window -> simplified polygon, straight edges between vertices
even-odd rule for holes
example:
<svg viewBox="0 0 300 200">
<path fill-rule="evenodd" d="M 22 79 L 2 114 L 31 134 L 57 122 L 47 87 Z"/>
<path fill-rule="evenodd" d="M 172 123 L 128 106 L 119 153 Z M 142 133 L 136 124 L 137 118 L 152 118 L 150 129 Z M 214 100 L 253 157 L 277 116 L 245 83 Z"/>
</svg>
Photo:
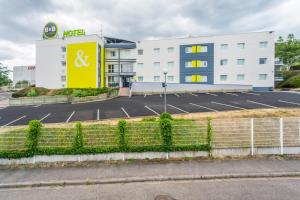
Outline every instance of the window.
<svg viewBox="0 0 300 200">
<path fill-rule="evenodd" d="M 66 66 L 66 61 L 61 61 L 62 66 Z"/>
<path fill-rule="evenodd" d="M 199 49 L 199 45 L 197 48 L 197 52 L 205 52 L 209 51 L 207 50 L 207 46 L 200 46 L 200 51 L 199 51 L 198 47 Z"/>
<path fill-rule="evenodd" d="M 222 50 L 224 50 L 228 49 L 228 44 L 221 44 L 220 46 Z"/>
<path fill-rule="evenodd" d="M 66 52 L 66 47 L 64 46 L 61 47 L 62 52 Z"/>
<path fill-rule="evenodd" d="M 245 43 L 238 43 L 237 46 L 239 49 L 244 49 L 245 47 Z"/>
<path fill-rule="evenodd" d="M 192 82 L 192 76 L 190 75 L 186 76 L 185 77 L 185 82 Z"/>
<path fill-rule="evenodd" d="M 191 61 L 186 61 L 185 63 L 185 67 L 188 68 L 203 67 L 207 67 L 207 61 L 197 60 L 193 60 Z"/>
<path fill-rule="evenodd" d="M 174 61 L 169 61 L 168 63 L 168 67 L 170 67 L 170 68 L 174 67 Z"/>
<path fill-rule="evenodd" d="M 66 81 L 66 76 L 61 76 L 61 81 L 64 82 Z"/>
<path fill-rule="evenodd" d="M 173 53 L 174 51 L 174 47 L 168 47 L 168 53 Z"/>
<path fill-rule="evenodd" d="M 201 80 L 197 82 L 207 82 L 207 76 L 201 76 L 200 79 Z"/>
<path fill-rule="evenodd" d="M 245 59 L 237 59 L 237 64 L 240 65 L 244 65 L 245 61 Z"/>
<path fill-rule="evenodd" d="M 143 67 L 143 63 L 137 63 L 137 67 L 142 68 Z"/>
<path fill-rule="evenodd" d="M 192 47 L 185 47 L 185 53 L 192 53 Z"/>
<path fill-rule="evenodd" d="M 222 81 L 226 81 L 227 79 L 227 75 L 220 75 L 220 80 Z"/>
<path fill-rule="evenodd" d="M 237 80 L 241 81 L 245 79 L 245 75 L 243 74 L 238 74 L 237 76 Z"/>
<path fill-rule="evenodd" d="M 191 68 L 192 66 L 192 61 L 186 61 L 185 64 L 186 69 L 187 68 Z"/>
<path fill-rule="evenodd" d="M 259 80 L 267 80 L 267 74 L 259 74 Z"/>
<path fill-rule="evenodd" d="M 114 65 L 113 64 L 109 64 L 108 67 L 108 71 L 109 73 L 113 73 L 114 71 Z"/>
<path fill-rule="evenodd" d="M 139 82 L 143 82 L 143 76 L 138 76 L 138 80 Z"/>
<path fill-rule="evenodd" d="M 220 65 L 223 66 L 223 65 L 227 65 L 228 61 L 228 59 L 221 59 L 220 61 Z"/>
<path fill-rule="evenodd" d="M 167 81 L 171 82 L 174 81 L 174 76 L 167 76 Z"/>
<path fill-rule="evenodd" d="M 267 62 L 267 58 L 259 58 L 259 64 L 266 64 Z"/>
<path fill-rule="evenodd" d="M 268 44 L 268 42 L 267 41 L 263 41 L 259 43 L 260 48 L 267 48 Z"/>
<path fill-rule="evenodd" d="M 114 51 L 110 51 L 110 55 L 111 57 L 115 57 L 116 56 L 116 52 Z"/>
<path fill-rule="evenodd" d="M 154 62 L 154 67 L 159 68 L 160 66 L 160 62 Z"/>
<path fill-rule="evenodd" d="M 154 54 L 159 54 L 160 52 L 160 48 L 154 48 Z"/>
<path fill-rule="evenodd" d="M 138 55 L 143 55 L 143 49 L 138 49 Z"/>
<path fill-rule="evenodd" d="M 158 82 L 159 80 L 160 82 L 160 76 L 154 76 L 154 81 Z"/>
</svg>

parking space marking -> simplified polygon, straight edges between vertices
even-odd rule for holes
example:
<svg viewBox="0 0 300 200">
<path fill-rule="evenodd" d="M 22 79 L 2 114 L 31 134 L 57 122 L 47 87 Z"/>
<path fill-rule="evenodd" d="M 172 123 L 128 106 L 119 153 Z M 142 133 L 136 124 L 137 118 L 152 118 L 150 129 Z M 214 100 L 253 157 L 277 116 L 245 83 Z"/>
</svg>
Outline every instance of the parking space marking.
<svg viewBox="0 0 300 200">
<path fill-rule="evenodd" d="M 192 103 L 188 103 L 191 105 L 202 108 L 212 111 L 217 112 L 219 111 L 208 107 L 207 107 L 196 104 Z"/>
<path fill-rule="evenodd" d="M 225 92 L 223 93 L 225 94 L 235 96 L 239 96 L 239 95 L 231 93 Z"/>
<path fill-rule="evenodd" d="M 97 120 L 100 120 L 100 111 L 101 110 L 97 109 Z"/>
<path fill-rule="evenodd" d="M 260 96 L 260 94 L 248 92 L 242 92 L 240 93 L 246 94 L 255 95 L 256 96 Z"/>
<path fill-rule="evenodd" d="M 246 101 L 254 104 L 256 104 L 261 105 L 272 108 L 278 108 L 278 107 L 266 104 L 254 101 L 248 100 Z"/>
<path fill-rule="evenodd" d="M 145 105 L 145 109 L 146 108 L 155 114 L 159 116 L 159 112 L 158 114 L 156 111 Z"/>
<path fill-rule="evenodd" d="M 75 113 L 75 111 L 73 111 L 70 115 L 68 119 L 67 118 L 66 122 L 67 124 Z"/>
<path fill-rule="evenodd" d="M 46 116 L 42 117 L 39 121 L 41 122 L 45 119 L 51 115 L 51 113 L 48 113 Z"/>
<path fill-rule="evenodd" d="M 32 107 L 36 108 L 42 106 L 40 105 L 36 105 L 32 106 Z"/>
<path fill-rule="evenodd" d="M 188 93 L 193 96 L 199 96 L 197 95 L 192 93 Z"/>
<path fill-rule="evenodd" d="M 175 96 L 180 97 L 177 93 L 174 93 Z"/>
<path fill-rule="evenodd" d="M 221 103 L 212 101 L 211 103 L 219 105 L 221 105 L 233 108 L 244 110 L 247 110 L 245 108 L 237 106 L 235 106 L 228 104 Z"/>
<path fill-rule="evenodd" d="M 162 97 L 162 94 L 160 94 L 160 97 Z"/>
<path fill-rule="evenodd" d="M 122 106 L 121 109 L 125 114 L 127 117 L 128 118 L 130 118 L 130 116 Z"/>
<path fill-rule="evenodd" d="M 300 103 L 293 102 L 281 100 L 277 100 L 280 102 L 294 105 L 300 105 Z"/>
<path fill-rule="evenodd" d="M 177 107 L 170 104 L 166 104 L 169 106 L 176 109 L 185 113 L 189 113 L 189 112 Z"/>
<path fill-rule="evenodd" d="M 147 94 L 144 94 L 144 98 L 146 98 Z"/>
<path fill-rule="evenodd" d="M 0 127 L 5 127 L 10 125 L 26 117 L 26 115 L 24 115 L 20 117 Z"/>
<path fill-rule="evenodd" d="M 219 96 L 217 94 L 207 93 L 205 93 L 205 94 L 213 96 Z"/>
</svg>

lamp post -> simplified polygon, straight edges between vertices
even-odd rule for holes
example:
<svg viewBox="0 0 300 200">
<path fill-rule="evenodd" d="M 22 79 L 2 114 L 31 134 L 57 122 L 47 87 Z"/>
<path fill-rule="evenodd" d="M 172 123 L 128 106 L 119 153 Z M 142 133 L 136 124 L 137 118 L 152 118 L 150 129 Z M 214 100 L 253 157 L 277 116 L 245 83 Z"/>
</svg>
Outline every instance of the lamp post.
<svg viewBox="0 0 300 200">
<path fill-rule="evenodd" d="M 166 91 L 167 85 L 166 80 L 166 76 L 168 72 L 166 68 L 163 69 L 164 79 L 164 83 L 162 84 L 164 88 L 164 112 L 167 112 L 167 103 L 166 100 L 167 102 L 166 97 Z"/>
</svg>

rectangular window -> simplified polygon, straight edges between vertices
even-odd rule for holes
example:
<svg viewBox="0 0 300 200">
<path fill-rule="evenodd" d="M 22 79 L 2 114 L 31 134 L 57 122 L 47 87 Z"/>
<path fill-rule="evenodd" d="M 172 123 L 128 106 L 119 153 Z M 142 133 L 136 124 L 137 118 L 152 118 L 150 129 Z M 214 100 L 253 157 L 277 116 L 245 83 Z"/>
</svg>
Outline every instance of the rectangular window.
<svg viewBox="0 0 300 200">
<path fill-rule="evenodd" d="M 61 76 L 61 81 L 64 82 L 66 81 L 66 76 Z"/>
<path fill-rule="evenodd" d="M 174 67 L 174 61 L 169 61 L 168 63 L 168 67 L 170 67 L 170 68 Z"/>
<path fill-rule="evenodd" d="M 207 67 L 208 64 L 207 61 L 197 60 L 194 60 L 190 61 L 186 61 L 185 64 L 185 68 L 190 68 L 203 67 Z"/>
<path fill-rule="evenodd" d="M 237 43 L 237 47 L 240 49 L 245 49 L 245 43 Z"/>
<path fill-rule="evenodd" d="M 197 63 L 198 61 L 197 66 L 198 68 L 199 66 L 202 67 L 207 67 L 207 61 L 199 61 L 198 59 Z M 199 64 L 199 62 L 200 62 L 200 63 Z"/>
<path fill-rule="evenodd" d="M 154 67 L 159 68 L 160 66 L 160 62 L 154 62 Z"/>
<path fill-rule="evenodd" d="M 174 76 L 167 76 L 167 81 L 170 82 L 174 81 Z"/>
<path fill-rule="evenodd" d="M 143 55 L 143 49 L 138 49 L 138 55 Z"/>
<path fill-rule="evenodd" d="M 168 53 L 173 53 L 174 51 L 174 47 L 168 47 Z"/>
<path fill-rule="evenodd" d="M 138 76 L 138 82 L 143 82 L 143 76 Z"/>
<path fill-rule="evenodd" d="M 143 67 L 143 63 L 137 63 L 137 67 L 140 68 L 142 68 Z"/>
<path fill-rule="evenodd" d="M 207 76 L 200 76 L 200 81 L 197 82 L 201 82 L 206 83 L 207 81 Z"/>
<path fill-rule="evenodd" d="M 114 51 L 110 51 L 110 57 L 115 57 L 116 56 L 116 52 Z"/>
<path fill-rule="evenodd" d="M 259 64 L 267 64 L 267 58 L 259 58 Z"/>
<path fill-rule="evenodd" d="M 66 47 L 64 46 L 61 47 L 62 52 L 66 52 Z"/>
<path fill-rule="evenodd" d="M 160 52 L 160 48 L 154 48 L 154 54 L 159 54 Z"/>
<path fill-rule="evenodd" d="M 185 47 L 185 53 L 192 53 L 192 47 Z"/>
<path fill-rule="evenodd" d="M 154 76 L 154 81 L 156 82 L 160 81 L 160 76 Z"/>
<path fill-rule="evenodd" d="M 237 64 L 240 65 L 244 65 L 245 63 L 245 59 L 237 59 Z"/>
<path fill-rule="evenodd" d="M 220 80 L 222 81 L 226 81 L 227 79 L 227 75 L 220 75 Z"/>
<path fill-rule="evenodd" d="M 267 41 L 263 41 L 259 43 L 260 48 L 267 48 L 268 44 L 268 42 Z"/>
<path fill-rule="evenodd" d="M 245 75 L 243 74 L 238 74 L 237 76 L 237 80 L 240 81 L 244 80 L 245 79 Z"/>
<path fill-rule="evenodd" d="M 207 52 L 208 51 L 207 46 L 200 46 L 201 49 L 200 52 Z M 198 50 L 197 52 L 199 52 Z"/>
<path fill-rule="evenodd" d="M 221 44 L 220 46 L 222 50 L 224 50 L 228 49 L 228 44 Z"/>
<path fill-rule="evenodd" d="M 185 64 L 186 69 L 187 68 L 191 68 L 192 66 L 192 61 L 186 61 Z"/>
<path fill-rule="evenodd" d="M 111 73 L 115 72 L 114 69 L 114 65 L 113 64 L 109 64 L 108 67 L 108 72 Z"/>
<path fill-rule="evenodd" d="M 259 80 L 267 80 L 267 74 L 259 74 Z"/>
<path fill-rule="evenodd" d="M 61 61 L 62 66 L 66 66 L 66 61 Z"/>
<path fill-rule="evenodd" d="M 185 82 L 192 82 L 192 76 L 190 75 L 186 76 L 185 77 Z"/>
<path fill-rule="evenodd" d="M 220 61 L 220 65 L 223 66 L 228 64 L 228 59 L 221 59 Z"/>
</svg>

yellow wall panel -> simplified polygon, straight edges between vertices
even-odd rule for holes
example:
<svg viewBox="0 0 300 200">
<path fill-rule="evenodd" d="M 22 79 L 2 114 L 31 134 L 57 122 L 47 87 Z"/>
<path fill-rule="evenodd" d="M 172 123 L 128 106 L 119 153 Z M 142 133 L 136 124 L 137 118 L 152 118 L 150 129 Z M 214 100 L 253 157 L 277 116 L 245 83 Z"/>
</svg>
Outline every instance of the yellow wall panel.
<svg viewBox="0 0 300 200">
<path fill-rule="evenodd" d="M 201 82 L 201 77 L 202 76 L 198 75 L 197 76 L 196 82 Z"/>
<path fill-rule="evenodd" d="M 197 80 L 197 79 L 196 75 L 192 75 L 192 82 L 196 82 Z"/>
<path fill-rule="evenodd" d="M 96 42 L 89 42 L 85 43 L 76 43 L 67 45 L 67 88 L 96 88 L 97 86 L 97 50 L 97 46 Z"/>
<path fill-rule="evenodd" d="M 193 68 L 196 67 L 196 60 L 192 60 L 192 66 Z"/>
<path fill-rule="evenodd" d="M 101 79 L 101 83 L 100 86 L 101 88 L 105 87 L 106 82 L 105 79 L 105 49 L 103 46 L 101 49 L 101 67 L 100 65 L 101 71 L 100 69 L 101 73 L 100 75 Z"/>
<path fill-rule="evenodd" d="M 197 67 L 201 67 L 201 60 L 197 60 Z"/>
<path fill-rule="evenodd" d="M 197 49 L 197 46 L 192 46 L 192 53 L 196 53 Z"/>
<path fill-rule="evenodd" d="M 197 52 L 200 53 L 201 51 L 201 46 L 197 46 Z"/>
</svg>

